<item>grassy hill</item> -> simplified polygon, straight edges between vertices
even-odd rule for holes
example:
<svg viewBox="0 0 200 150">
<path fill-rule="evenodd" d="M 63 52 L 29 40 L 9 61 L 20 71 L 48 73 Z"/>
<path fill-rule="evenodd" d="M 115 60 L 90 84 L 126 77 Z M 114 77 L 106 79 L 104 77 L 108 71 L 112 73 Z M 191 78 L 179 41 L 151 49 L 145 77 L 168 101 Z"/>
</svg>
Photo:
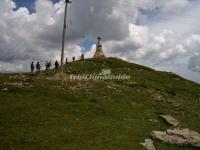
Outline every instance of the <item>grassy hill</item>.
<svg viewBox="0 0 200 150">
<path fill-rule="evenodd" d="M 183 125 L 196 131 L 200 131 L 200 85 L 182 78 L 172 73 L 160 72 L 138 65 L 130 63 L 114 58 L 109 58 L 102 60 L 96 60 L 90 59 L 71 63 L 65 66 L 66 77 L 68 74 L 100 73 L 102 69 L 111 69 L 113 74 L 126 74 L 131 76 L 131 80 L 106 80 L 90 81 L 56 80 L 56 71 L 54 70 L 33 75 L 27 73 L 23 75 L 19 74 L 0 74 L 0 149 L 5 150 L 96 150 L 141 150 L 145 149 L 139 144 L 148 138 L 153 130 L 165 130 L 170 127 L 158 117 L 162 114 L 170 114 L 180 121 Z M 173 146 L 157 142 L 156 146 L 158 150 L 195 150 L 194 148 Z"/>
</svg>

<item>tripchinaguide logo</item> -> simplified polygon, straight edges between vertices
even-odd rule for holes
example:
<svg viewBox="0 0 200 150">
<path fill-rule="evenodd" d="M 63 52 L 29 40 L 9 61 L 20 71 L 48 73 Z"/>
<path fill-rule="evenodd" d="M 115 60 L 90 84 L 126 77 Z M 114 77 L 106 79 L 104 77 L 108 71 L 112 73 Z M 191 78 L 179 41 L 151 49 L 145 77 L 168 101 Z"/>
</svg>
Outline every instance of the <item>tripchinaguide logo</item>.
<svg viewBox="0 0 200 150">
<path fill-rule="evenodd" d="M 98 74 L 81 74 L 75 75 L 71 74 L 70 76 L 70 80 L 128 80 L 132 77 L 130 76 L 125 74 L 113 75 L 111 69 L 102 69 L 102 71 Z"/>
</svg>

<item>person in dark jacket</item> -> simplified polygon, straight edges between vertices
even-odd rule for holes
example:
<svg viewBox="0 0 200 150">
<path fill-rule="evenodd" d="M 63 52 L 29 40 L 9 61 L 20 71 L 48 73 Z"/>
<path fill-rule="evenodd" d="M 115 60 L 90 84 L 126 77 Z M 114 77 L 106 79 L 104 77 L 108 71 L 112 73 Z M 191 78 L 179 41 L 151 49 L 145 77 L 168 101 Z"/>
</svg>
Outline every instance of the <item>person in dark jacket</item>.
<svg viewBox="0 0 200 150">
<path fill-rule="evenodd" d="M 73 62 L 75 62 L 75 56 L 72 57 Z"/>
<path fill-rule="evenodd" d="M 65 64 L 68 64 L 68 58 L 66 56 Z"/>
<path fill-rule="evenodd" d="M 46 61 L 45 64 L 46 70 L 48 70 L 48 61 Z"/>
<path fill-rule="evenodd" d="M 55 65 L 55 69 L 58 70 L 59 66 L 59 64 L 57 60 L 56 59 Z"/>
<path fill-rule="evenodd" d="M 49 71 L 51 68 L 51 61 L 49 61 L 48 66 Z"/>
<path fill-rule="evenodd" d="M 40 72 L 41 66 L 39 62 L 37 62 L 36 66 L 37 72 Z"/>
<path fill-rule="evenodd" d="M 33 73 L 35 68 L 34 62 L 32 62 L 30 68 L 31 66 L 31 73 Z"/>
</svg>

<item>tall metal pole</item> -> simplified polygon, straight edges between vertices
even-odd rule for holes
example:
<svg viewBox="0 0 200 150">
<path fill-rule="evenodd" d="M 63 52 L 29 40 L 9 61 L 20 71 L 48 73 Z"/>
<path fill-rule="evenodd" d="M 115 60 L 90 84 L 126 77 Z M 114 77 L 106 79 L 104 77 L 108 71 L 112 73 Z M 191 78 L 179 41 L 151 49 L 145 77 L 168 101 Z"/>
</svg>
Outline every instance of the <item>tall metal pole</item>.
<svg viewBox="0 0 200 150">
<path fill-rule="evenodd" d="M 70 2 L 71 4 L 71 1 L 69 0 L 65 0 L 65 4 L 66 2 L 65 7 L 64 21 L 63 30 L 62 39 L 62 43 L 61 58 L 61 73 L 63 73 L 63 68 L 64 64 L 63 60 L 64 62 L 64 55 L 65 41 L 65 37 L 67 25 L 66 26 L 67 16 L 67 7 Z"/>
</svg>

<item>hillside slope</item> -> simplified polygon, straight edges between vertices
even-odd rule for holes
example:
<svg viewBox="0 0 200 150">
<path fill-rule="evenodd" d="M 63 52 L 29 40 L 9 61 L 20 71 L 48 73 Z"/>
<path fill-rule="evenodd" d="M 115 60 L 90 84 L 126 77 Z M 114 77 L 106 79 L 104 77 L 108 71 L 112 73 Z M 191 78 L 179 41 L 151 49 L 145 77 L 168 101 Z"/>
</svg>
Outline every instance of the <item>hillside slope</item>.
<svg viewBox="0 0 200 150">
<path fill-rule="evenodd" d="M 33 75 L 29 74 L 0 74 L 0 113 L 0 149 L 5 150 L 17 149 L 18 150 L 26 149 L 30 150 L 43 149 L 53 150 L 57 149 L 80 150 L 132 150 L 144 150 L 140 143 L 151 134 L 152 130 L 166 130 L 169 126 L 164 123 L 158 116 L 162 114 L 169 114 L 175 117 L 185 126 L 196 131 L 200 131 L 200 85 L 182 78 L 172 73 L 160 72 L 138 65 L 130 63 L 114 58 L 109 58 L 102 60 L 96 60 L 90 59 L 71 63 L 65 66 L 65 70 L 66 76 L 70 74 L 82 74 L 87 73 L 89 74 L 100 73 L 102 69 L 111 69 L 113 74 L 126 74 L 131 76 L 131 80 L 103 80 L 91 81 L 57 80 L 55 76 L 56 71 L 54 70 Z M 157 142 L 156 146 L 158 150 L 195 150 L 194 148 L 173 146 Z"/>
</svg>

